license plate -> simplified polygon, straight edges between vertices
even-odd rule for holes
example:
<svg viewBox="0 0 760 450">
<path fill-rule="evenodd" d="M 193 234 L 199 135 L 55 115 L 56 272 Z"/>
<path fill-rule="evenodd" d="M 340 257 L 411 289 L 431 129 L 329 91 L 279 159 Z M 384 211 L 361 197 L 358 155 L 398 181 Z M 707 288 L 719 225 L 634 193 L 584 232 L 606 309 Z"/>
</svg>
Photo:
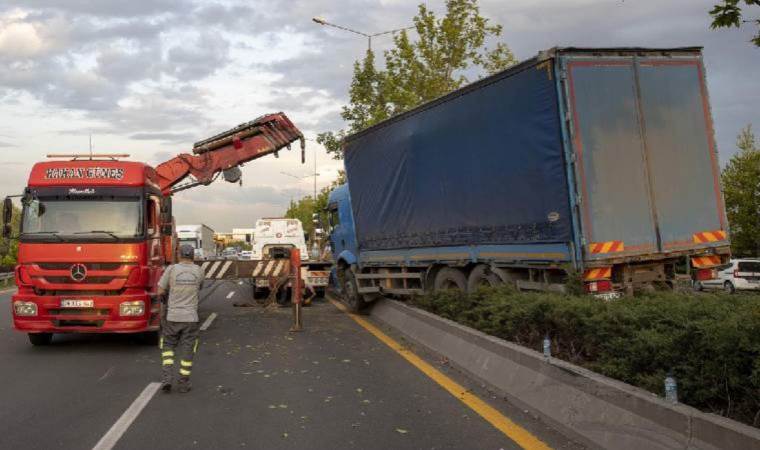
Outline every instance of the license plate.
<svg viewBox="0 0 760 450">
<path fill-rule="evenodd" d="M 94 301 L 92 300 L 66 299 L 62 299 L 61 302 L 61 308 L 92 308 L 94 305 Z"/>
<path fill-rule="evenodd" d="M 595 297 L 608 301 L 618 299 L 622 297 L 622 293 L 621 292 L 611 291 L 613 292 L 608 292 L 604 293 L 594 294 Z"/>
</svg>

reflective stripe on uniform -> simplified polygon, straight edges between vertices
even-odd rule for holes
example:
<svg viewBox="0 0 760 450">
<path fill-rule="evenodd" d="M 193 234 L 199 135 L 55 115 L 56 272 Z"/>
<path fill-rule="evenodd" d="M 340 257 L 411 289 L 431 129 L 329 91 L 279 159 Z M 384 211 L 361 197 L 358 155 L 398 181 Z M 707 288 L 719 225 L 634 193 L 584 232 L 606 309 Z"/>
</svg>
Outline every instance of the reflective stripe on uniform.
<svg viewBox="0 0 760 450">
<path fill-rule="evenodd" d="M 172 365 L 174 364 L 174 360 L 172 359 L 164 359 L 162 363 L 164 365 Z"/>
<path fill-rule="evenodd" d="M 192 361 L 181 360 L 180 364 L 181 364 L 182 367 L 192 367 L 193 363 Z"/>
<path fill-rule="evenodd" d="M 179 373 L 184 376 L 188 376 L 191 375 L 191 372 L 192 371 L 181 368 L 180 367 Z"/>
<path fill-rule="evenodd" d="M 174 356 L 174 352 L 173 350 L 169 350 L 161 353 L 162 357 L 170 357 Z"/>
<path fill-rule="evenodd" d="M 200 340 L 196 339 L 193 350 L 193 353 L 196 353 L 198 348 L 199 342 L 199 341 Z"/>
<path fill-rule="evenodd" d="M 163 336 L 161 336 L 159 342 L 159 349 L 163 349 Z"/>
</svg>

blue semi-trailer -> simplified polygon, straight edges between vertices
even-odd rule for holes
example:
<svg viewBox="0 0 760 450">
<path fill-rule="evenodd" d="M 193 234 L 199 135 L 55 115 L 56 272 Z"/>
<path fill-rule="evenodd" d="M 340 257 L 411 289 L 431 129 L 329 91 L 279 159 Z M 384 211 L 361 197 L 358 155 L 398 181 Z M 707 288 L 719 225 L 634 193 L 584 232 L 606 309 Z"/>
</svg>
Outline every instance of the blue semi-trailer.
<svg viewBox="0 0 760 450">
<path fill-rule="evenodd" d="M 728 227 L 720 185 L 717 153 L 700 47 L 664 49 L 623 48 L 603 49 L 557 48 L 348 137 L 344 143 L 347 184 L 332 191 L 329 201 L 332 248 L 341 288 L 356 309 L 379 295 L 404 295 L 448 288 L 471 290 L 483 285 L 512 283 L 522 289 L 562 290 L 572 274 L 580 275 L 587 291 L 611 297 L 634 290 L 673 286 L 680 279 L 708 279 L 729 257 Z"/>
</svg>

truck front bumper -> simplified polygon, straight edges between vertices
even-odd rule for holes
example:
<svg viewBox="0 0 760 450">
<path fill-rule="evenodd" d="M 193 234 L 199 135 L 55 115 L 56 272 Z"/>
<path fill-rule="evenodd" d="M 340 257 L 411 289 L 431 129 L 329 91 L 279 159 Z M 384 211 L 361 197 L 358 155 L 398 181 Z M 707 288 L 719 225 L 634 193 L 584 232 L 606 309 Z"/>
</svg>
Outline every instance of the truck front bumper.
<svg viewBox="0 0 760 450">
<path fill-rule="evenodd" d="M 148 331 L 157 331 L 160 326 L 160 305 L 151 303 L 150 295 L 145 294 L 134 295 L 102 296 L 73 295 L 65 296 L 41 296 L 17 294 L 12 297 L 11 306 L 14 330 L 29 333 L 136 333 Z M 120 309 L 121 302 L 144 301 L 145 311 L 141 316 L 120 316 Z M 31 302 L 37 305 L 37 314 L 32 316 L 17 315 L 14 306 L 16 301 Z M 90 308 L 61 308 L 61 299 L 92 299 L 94 307 Z"/>
</svg>

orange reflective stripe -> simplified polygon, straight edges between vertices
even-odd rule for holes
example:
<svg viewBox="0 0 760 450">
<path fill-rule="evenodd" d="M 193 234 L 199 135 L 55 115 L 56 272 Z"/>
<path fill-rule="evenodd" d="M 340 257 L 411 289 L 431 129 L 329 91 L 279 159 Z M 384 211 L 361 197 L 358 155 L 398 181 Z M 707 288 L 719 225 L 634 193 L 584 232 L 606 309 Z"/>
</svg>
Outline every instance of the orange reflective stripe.
<svg viewBox="0 0 760 450">
<path fill-rule="evenodd" d="M 720 257 L 716 255 L 710 255 L 708 256 L 700 256 L 692 258 L 692 265 L 697 268 L 709 268 L 714 267 L 720 265 L 722 261 Z"/>
<path fill-rule="evenodd" d="M 603 279 L 607 279 L 611 278 L 612 274 L 612 267 L 603 267 L 599 268 L 589 269 L 584 272 L 583 279 L 586 281 L 598 280 Z"/>
<path fill-rule="evenodd" d="M 726 232 L 722 230 L 716 230 L 714 231 L 707 231 L 695 233 L 693 235 L 693 243 L 708 243 L 721 241 L 726 240 Z"/>
<path fill-rule="evenodd" d="M 620 252 L 624 251 L 624 243 L 621 241 L 606 241 L 608 242 L 595 243 L 589 244 L 589 249 L 592 254 L 612 253 L 616 252 Z"/>
</svg>

